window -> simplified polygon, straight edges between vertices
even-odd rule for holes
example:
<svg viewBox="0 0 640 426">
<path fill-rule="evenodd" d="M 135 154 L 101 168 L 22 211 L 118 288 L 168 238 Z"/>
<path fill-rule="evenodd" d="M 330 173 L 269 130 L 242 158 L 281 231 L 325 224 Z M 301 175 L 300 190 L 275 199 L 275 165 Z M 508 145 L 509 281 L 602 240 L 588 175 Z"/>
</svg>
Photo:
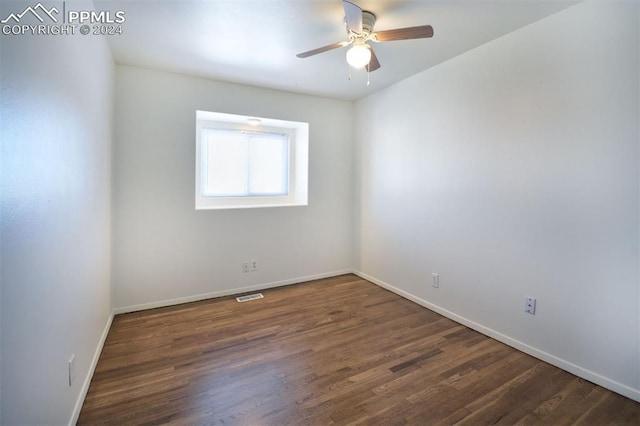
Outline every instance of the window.
<svg viewBox="0 0 640 426">
<path fill-rule="evenodd" d="M 304 123 L 201 111 L 197 111 L 196 118 L 196 209 L 244 208 L 307 205 L 308 193 L 308 124 Z"/>
<path fill-rule="evenodd" d="M 201 135 L 203 139 L 201 143 L 202 154 L 206 161 L 206 166 L 202 171 L 202 195 L 211 197 L 230 196 L 265 196 L 288 195 L 289 134 L 285 133 L 248 132 L 241 130 L 227 130 L 204 128 Z"/>
</svg>

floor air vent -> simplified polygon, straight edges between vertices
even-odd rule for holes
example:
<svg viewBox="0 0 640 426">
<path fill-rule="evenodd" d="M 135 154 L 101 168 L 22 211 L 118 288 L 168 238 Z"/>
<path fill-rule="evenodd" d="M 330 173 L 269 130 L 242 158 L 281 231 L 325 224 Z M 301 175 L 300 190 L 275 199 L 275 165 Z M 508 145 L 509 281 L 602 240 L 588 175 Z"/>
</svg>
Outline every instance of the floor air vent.
<svg viewBox="0 0 640 426">
<path fill-rule="evenodd" d="M 262 293 L 256 293 L 254 294 L 246 295 L 238 297 L 236 297 L 236 300 L 239 302 L 244 302 L 263 298 L 263 297 Z"/>
</svg>

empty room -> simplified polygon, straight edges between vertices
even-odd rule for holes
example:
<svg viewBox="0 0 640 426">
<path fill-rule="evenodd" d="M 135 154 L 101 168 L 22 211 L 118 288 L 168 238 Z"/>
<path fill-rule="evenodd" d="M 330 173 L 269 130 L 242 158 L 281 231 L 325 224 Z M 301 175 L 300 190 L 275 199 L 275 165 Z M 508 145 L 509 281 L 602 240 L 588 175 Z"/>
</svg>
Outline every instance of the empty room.
<svg viewBox="0 0 640 426">
<path fill-rule="evenodd" d="M 1 1 L 0 10 L 0 425 L 135 425 L 139 424 L 334 425 L 530 424 L 637 425 L 640 420 L 640 6 L 637 0 L 52 0 Z"/>
</svg>

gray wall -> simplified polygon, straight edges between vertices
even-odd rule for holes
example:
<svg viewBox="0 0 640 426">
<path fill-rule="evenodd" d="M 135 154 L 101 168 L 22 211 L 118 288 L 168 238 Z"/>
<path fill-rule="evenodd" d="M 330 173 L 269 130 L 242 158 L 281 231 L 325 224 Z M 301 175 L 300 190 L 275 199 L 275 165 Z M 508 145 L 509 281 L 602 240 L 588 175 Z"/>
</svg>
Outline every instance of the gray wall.
<svg viewBox="0 0 640 426">
<path fill-rule="evenodd" d="M 1 82 L 2 86 L 0 132 L 2 136 L 0 216 L 1 242 L 1 385 L 2 391 L 0 424 L 67 424 L 86 385 L 85 380 L 110 314 L 110 262 L 111 134 L 114 64 L 104 38 L 89 36 L 2 36 Z M 12 3 L 3 2 L 0 8 L 1 17 L 24 9 L 26 2 Z M 67 362 L 75 354 L 75 382 L 68 387 Z M 74 6 L 86 7 L 85 3 Z"/>
<path fill-rule="evenodd" d="M 124 66 L 116 66 L 116 145 L 114 157 L 114 253 L 113 274 L 114 308 L 123 310 L 187 300 L 198 295 L 216 295 L 233 293 L 249 287 L 280 284 L 349 270 L 352 265 L 352 186 L 352 103 L 282 92 Z M 309 153 L 309 206 L 231 210 L 195 210 L 195 119 L 197 109 L 202 110 L 308 122 L 310 126 Z M 258 259 L 259 271 L 242 273 L 241 262 Z"/>
<path fill-rule="evenodd" d="M 356 103 L 356 138 L 358 146 L 357 207 L 360 219 L 356 227 L 357 266 L 362 272 L 420 302 L 549 361 L 637 399 L 640 387 L 638 235 L 639 213 L 638 2 L 584 2 L 489 43 L 362 100 Z M 525 294 L 538 298 L 536 316 L 523 313 Z M 431 273 L 440 273 L 440 289 L 431 287 Z"/>
</svg>

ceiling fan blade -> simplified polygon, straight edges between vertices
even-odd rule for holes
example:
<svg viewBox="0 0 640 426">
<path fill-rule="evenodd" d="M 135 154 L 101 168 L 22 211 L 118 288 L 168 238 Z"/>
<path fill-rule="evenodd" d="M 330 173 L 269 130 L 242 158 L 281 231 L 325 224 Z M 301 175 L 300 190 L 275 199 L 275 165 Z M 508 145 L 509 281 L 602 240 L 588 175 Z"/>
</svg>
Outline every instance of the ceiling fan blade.
<svg viewBox="0 0 640 426">
<path fill-rule="evenodd" d="M 340 42 L 325 46 L 295 55 L 300 58 L 304 58 L 335 49 L 349 45 L 352 42 L 348 41 Z"/>
<path fill-rule="evenodd" d="M 433 37 L 434 32 L 432 26 L 428 25 L 420 26 L 397 29 L 381 31 L 376 32 L 371 38 L 372 40 L 380 42 L 413 39 L 428 38 Z"/>
<path fill-rule="evenodd" d="M 347 29 L 359 34 L 362 33 L 363 28 L 362 25 L 362 9 L 356 5 L 350 2 L 343 0 L 343 5 L 345 12 L 345 20 Z"/>
<path fill-rule="evenodd" d="M 380 64 L 374 51 L 373 48 L 370 47 L 371 54 L 371 58 L 366 68 L 368 72 L 372 72 L 380 68 Z"/>
</svg>

